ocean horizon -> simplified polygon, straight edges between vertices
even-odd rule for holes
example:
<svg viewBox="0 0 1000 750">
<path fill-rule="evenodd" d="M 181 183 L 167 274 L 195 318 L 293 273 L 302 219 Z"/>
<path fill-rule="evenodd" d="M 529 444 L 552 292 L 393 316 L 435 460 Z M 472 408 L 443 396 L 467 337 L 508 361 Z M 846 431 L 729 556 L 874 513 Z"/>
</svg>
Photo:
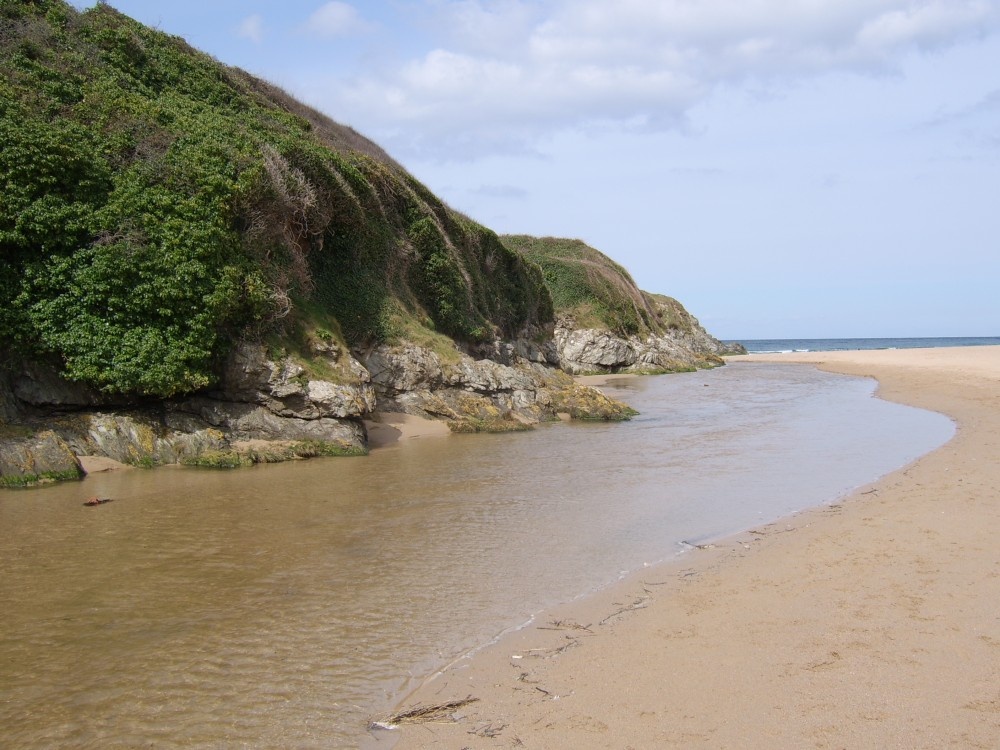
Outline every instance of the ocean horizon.
<svg viewBox="0 0 1000 750">
<path fill-rule="evenodd" d="M 784 339 L 751 339 L 737 340 L 751 353 L 779 353 L 860 350 L 874 350 L 955 347 L 1000 345 L 1000 336 L 993 337 L 914 337 L 892 338 L 806 338 Z"/>
</svg>

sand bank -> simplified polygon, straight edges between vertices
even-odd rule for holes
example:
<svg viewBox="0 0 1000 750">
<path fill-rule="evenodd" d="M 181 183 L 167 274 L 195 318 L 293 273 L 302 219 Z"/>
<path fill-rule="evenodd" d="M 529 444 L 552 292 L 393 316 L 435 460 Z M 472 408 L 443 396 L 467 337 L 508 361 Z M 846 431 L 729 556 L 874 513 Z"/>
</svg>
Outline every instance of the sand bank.
<svg viewBox="0 0 1000 750">
<path fill-rule="evenodd" d="M 877 377 L 880 396 L 948 414 L 959 424 L 956 437 L 944 447 L 829 507 L 816 509 L 691 552 L 678 563 L 648 569 L 612 589 L 547 613 L 532 625 L 453 665 L 403 701 L 403 708 L 471 697 L 479 699 L 456 712 L 459 723 L 426 723 L 379 735 L 384 744 L 401 735 L 395 748 L 623 748 L 701 747 L 722 748 L 1000 748 L 1000 347 L 970 348 L 753 356 L 742 359 L 816 363 L 829 370 Z"/>
<path fill-rule="evenodd" d="M 451 434 L 446 422 L 423 418 L 405 413 L 389 412 L 378 412 L 372 415 L 373 419 L 364 421 L 368 433 L 369 447 L 375 449 L 390 446 L 402 440 L 431 437 L 442 437 Z"/>
<path fill-rule="evenodd" d="M 135 468 L 131 466 L 103 456 L 79 455 L 78 459 L 85 474 L 91 474 L 109 471 L 125 470 Z"/>
</svg>

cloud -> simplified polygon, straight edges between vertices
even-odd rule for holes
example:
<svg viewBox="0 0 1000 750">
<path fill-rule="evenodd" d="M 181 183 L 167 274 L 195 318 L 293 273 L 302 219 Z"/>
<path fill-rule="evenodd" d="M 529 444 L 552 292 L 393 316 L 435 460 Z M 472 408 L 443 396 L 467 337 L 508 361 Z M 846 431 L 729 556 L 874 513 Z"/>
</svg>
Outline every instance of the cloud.
<svg viewBox="0 0 1000 750">
<path fill-rule="evenodd" d="M 967 127 L 977 125 L 993 130 L 993 136 L 986 138 L 987 142 L 994 136 L 1000 136 L 1000 88 L 990 92 L 974 103 L 958 109 L 940 112 L 937 116 L 920 124 L 918 129 L 932 129 L 949 126 L 957 123 Z"/>
<path fill-rule="evenodd" d="M 305 28 L 309 33 L 328 38 L 341 37 L 364 32 L 370 29 L 371 25 L 362 18 L 355 7 L 347 3 L 335 0 L 326 3 L 316 10 L 307 20 Z"/>
<path fill-rule="evenodd" d="M 892 48 L 901 45 L 915 45 L 926 48 L 949 44 L 954 38 L 976 28 L 978 24 L 994 13 L 986 0 L 977 0 L 973 2 L 946 2 L 942 0 L 937 2 L 913 3 L 903 8 L 886 12 L 865 23 L 857 34 L 858 45 L 864 47 L 870 45 L 878 49 Z"/>
<path fill-rule="evenodd" d="M 263 20 L 259 14 L 254 14 L 242 20 L 235 30 L 238 37 L 249 39 L 255 43 L 261 43 L 264 31 Z"/>
<path fill-rule="evenodd" d="M 721 86 L 783 84 L 835 71 L 866 73 L 896 70 L 903 56 L 994 33 L 1000 24 L 994 3 L 983 0 L 622 0 L 552 0 L 529 3 L 516 0 L 430 0 L 429 11 L 438 34 L 434 48 L 395 66 L 329 84 L 323 105 L 404 151 L 455 155 L 517 151 L 541 136 L 564 129 L 587 129 L 608 124 L 659 131 L 684 125 L 688 111 Z M 329 28 L 341 28 L 355 18 L 353 7 L 330 2 L 312 17 L 328 14 Z"/>
</svg>

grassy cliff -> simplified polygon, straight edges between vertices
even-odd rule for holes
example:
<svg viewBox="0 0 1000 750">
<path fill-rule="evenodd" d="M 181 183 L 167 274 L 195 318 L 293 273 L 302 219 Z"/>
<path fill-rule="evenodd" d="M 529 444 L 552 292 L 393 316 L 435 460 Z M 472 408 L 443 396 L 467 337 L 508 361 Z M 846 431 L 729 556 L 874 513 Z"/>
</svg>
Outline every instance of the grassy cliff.
<svg viewBox="0 0 1000 750">
<path fill-rule="evenodd" d="M 579 240 L 547 237 L 541 238 L 524 235 L 505 235 L 500 238 L 503 243 L 540 267 L 553 300 L 556 313 L 571 318 L 577 328 L 607 329 L 621 336 L 639 336 L 660 335 L 671 330 L 689 334 L 695 330 L 698 322 L 673 298 L 641 291 L 624 268 L 602 253 Z"/>
<path fill-rule="evenodd" d="M 117 395 L 164 397 L 210 386 L 230 343 L 246 336 L 292 342 L 317 338 L 357 346 L 415 336 L 445 336 L 472 344 L 552 321 L 553 306 L 539 269 L 485 228 L 449 209 L 372 142 L 301 104 L 277 88 L 192 49 L 183 40 L 148 28 L 102 4 L 81 14 L 60 0 L 0 0 L 0 290 L 0 351 L 47 359 L 67 377 Z"/>
</svg>

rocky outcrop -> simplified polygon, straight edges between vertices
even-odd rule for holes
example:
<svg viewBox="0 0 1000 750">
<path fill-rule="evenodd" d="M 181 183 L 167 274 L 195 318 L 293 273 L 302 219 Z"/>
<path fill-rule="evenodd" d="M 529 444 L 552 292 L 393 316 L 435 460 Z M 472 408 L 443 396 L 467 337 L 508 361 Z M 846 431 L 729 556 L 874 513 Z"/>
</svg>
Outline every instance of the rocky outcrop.
<svg viewBox="0 0 1000 750">
<path fill-rule="evenodd" d="M 475 359 L 459 352 L 449 353 L 449 362 L 442 362 L 441 356 L 431 350 L 412 345 L 394 347 L 378 346 L 365 359 L 382 411 L 400 411 L 427 417 L 448 419 L 455 423 L 453 427 L 489 424 L 500 429 L 505 422 L 522 424 L 556 419 L 560 412 L 574 413 L 575 418 L 616 419 L 627 418 L 631 413 L 624 405 L 606 397 L 599 390 L 575 384 L 565 373 L 539 363 L 523 359 L 516 355 L 516 345 L 511 344 L 506 356 L 511 365 L 489 359 Z"/>
<path fill-rule="evenodd" d="M 34 362 L 10 368 L 0 377 L 0 422 L 18 425 L 4 429 L 17 436 L 0 439 L 0 475 L 7 484 L 23 484 L 47 477 L 67 478 L 81 475 L 77 456 L 90 455 L 107 457 L 126 464 L 143 466 L 196 461 L 202 456 L 231 453 L 239 441 L 309 442 L 309 450 L 295 449 L 289 455 L 365 452 L 367 440 L 363 420 L 375 407 L 375 392 L 366 369 L 336 345 L 320 346 L 310 364 L 329 373 L 330 378 L 311 377 L 302 364 L 288 354 L 272 358 L 261 344 L 240 344 L 228 358 L 217 389 L 181 399 L 144 403 L 112 404 L 98 392 L 60 378 L 54 371 Z"/>
<path fill-rule="evenodd" d="M 272 459 L 281 453 L 255 447 L 256 453 L 241 452 L 240 443 L 296 444 L 282 454 L 286 457 L 364 452 L 368 441 L 363 420 L 377 408 L 446 420 L 458 431 L 514 429 L 566 415 L 578 419 L 626 419 L 632 410 L 595 389 L 577 384 L 567 373 L 666 371 L 718 365 L 725 347 L 693 322 L 689 330 L 669 328 L 660 335 L 622 337 L 606 330 L 575 328 L 571 318 L 563 317 L 550 338 L 539 335 L 512 342 L 496 341 L 473 350 L 475 357 L 455 349 L 439 353 L 410 343 L 395 346 L 379 345 L 364 354 L 363 363 L 335 344 L 318 344 L 307 358 L 269 352 L 263 344 L 245 343 L 236 347 L 227 360 L 216 388 L 180 399 L 141 403 L 109 404 L 101 394 L 65 381 L 38 364 L 11 369 L 0 380 L 0 419 L 19 424 L 24 432 L 0 442 L 0 468 L 11 483 L 44 476 L 79 476 L 78 455 L 104 456 L 133 466 L 196 462 L 209 455 L 211 465 L 228 466 Z"/>
<path fill-rule="evenodd" d="M 143 466 L 175 463 L 194 458 L 206 451 L 216 451 L 228 448 L 228 439 L 220 430 L 190 425 L 178 426 L 172 425 L 160 415 L 139 411 L 126 413 L 82 412 L 57 418 L 52 423 L 52 427 L 76 455 L 106 457 L 125 464 Z"/>
<path fill-rule="evenodd" d="M 366 440 L 362 419 L 375 409 L 375 391 L 370 382 L 368 371 L 349 355 L 336 348 L 326 349 L 318 360 L 347 381 L 338 383 L 323 379 L 311 379 L 302 364 L 287 356 L 272 359 L 261 344 L 242 344 L 229 356 L 219 390 L 169 404 L 166 424 L 187 431 L 209 428 L 220 430 L 232 440 L 310 440 L 333 441 L 363 450 Z"/>
<path fill-rule="evenodd" d="M 593 329 L 574 329 L 564 319 L 556 328 L 555 338 L 560 365 L 565 371 L 576 374 L 599 371 L 621 371 L 634 365 L 639 359 L 635 348 L 643 344 L 636 338 L 625 339 L 605 330 Z"/>
<path fill-rule="evenodd" d="M 0 486 L 13 487 L 60 480 L 77 479 L 83 476 L 83 471 L 78 459 L 67 443 L 50 429 L 33 434 L 24 435 L 8 434 L 0 437 Z"/>
<path fill-rule="evenodd" d="M 574 374 L 617 372 L 638 373 L 675 372 L 714 367 L 723 364 L 722 356 L 746 352 L 740 344 L 726 344 L 708 334 L 696 319 L 675 301 L 648 295 L 658 313 L 675 321 L 672 325 L 665 326 L 662 333 L 650 332 L 643 336 L 622 336 L 608 330 L 577 327 L 575 320 L 570 316 L 561 316 L 557 322 L 554 337 L 559 366 L 566 372 Z"/>
</svg>

